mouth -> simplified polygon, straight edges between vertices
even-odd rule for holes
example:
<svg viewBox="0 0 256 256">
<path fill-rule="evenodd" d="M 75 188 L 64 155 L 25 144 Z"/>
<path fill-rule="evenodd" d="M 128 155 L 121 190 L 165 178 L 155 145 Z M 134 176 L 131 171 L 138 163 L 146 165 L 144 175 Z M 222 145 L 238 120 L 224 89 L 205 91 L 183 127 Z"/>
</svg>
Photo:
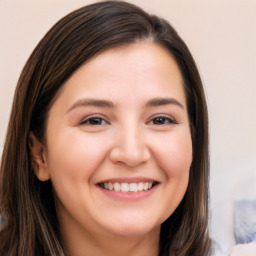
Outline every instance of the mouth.
<svg viewBox="0 0 256 256">
<path fill-rule="evenodd" d="M 99 186 L 103 189 L 111 191 L 120 192 L 129 192 L 134 193 L 138 192 L 151 190 L 152 188 L 158 184 L 158 182 L 149 181 L 147 182 L 142 182 L 134 183 L 136 182 L 131 183 L 121 182 L 123 183 L 117 182 L 111 182 L 99 183 L 98 186 Z"/>
</svg>

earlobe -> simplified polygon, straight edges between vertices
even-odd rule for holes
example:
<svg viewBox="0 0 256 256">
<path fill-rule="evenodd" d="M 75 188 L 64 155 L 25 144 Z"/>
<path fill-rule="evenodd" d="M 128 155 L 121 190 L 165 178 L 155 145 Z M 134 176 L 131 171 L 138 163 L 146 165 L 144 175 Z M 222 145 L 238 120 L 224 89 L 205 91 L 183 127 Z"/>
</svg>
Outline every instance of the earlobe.
<svg viewBox="0 0 256 256">
<path fill-rule="evenodd" d="M 29 135 L 29 144 L 31 159 L 31 165 L 34 172 L 34 173 L 40 181 L 46 181 L 50 179 L 50 175 L 48 170 L 46 161 L 45 152 L 43 145 L 36 137 L 33 132 L 30 132 Z"/>
</svg>

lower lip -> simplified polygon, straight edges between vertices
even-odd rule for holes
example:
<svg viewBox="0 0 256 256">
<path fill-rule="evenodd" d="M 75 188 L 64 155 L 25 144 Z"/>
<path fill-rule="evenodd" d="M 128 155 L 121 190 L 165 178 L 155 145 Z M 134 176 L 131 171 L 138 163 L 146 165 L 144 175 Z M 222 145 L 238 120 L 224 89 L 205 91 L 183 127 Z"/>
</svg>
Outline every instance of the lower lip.
<svg viewBox="0 0 256 256">
<path fill-rule="evenodd" d="M 122 192 L 112 191 L 99 187 L 100 191 L 105 195 L 110 198 L 118 200 L 135 201 L 139 201 L 147 198 L 151 196 L 156 190 L 159 184 L 157 184 L 150 189 L 146 191 L 134 192 Z"/>
</svg>

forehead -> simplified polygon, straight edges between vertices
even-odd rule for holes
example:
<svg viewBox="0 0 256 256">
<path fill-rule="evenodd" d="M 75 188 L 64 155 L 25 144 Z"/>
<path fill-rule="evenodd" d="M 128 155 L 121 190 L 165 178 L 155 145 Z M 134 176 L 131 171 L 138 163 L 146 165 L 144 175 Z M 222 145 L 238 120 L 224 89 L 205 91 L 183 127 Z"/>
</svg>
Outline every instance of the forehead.
<svg viewBox="0 0 256 256">
<path fill-rule="evenodd" d="M 95 56 L 85 63 L 86 69 L 96 70 L 100 70 L 103 68 L 105 72 L 113 73 L 117 71 L 122 74 L 122 70 L 124 72 L 136 71 L 135 70 L 142 72 L 143 71 L 159 71 L 161 68 L 163 72 L 166 71 L 170 74 L 174 74 L 178 76 L 181 80 L 181 73 L 175 59 L 174 58 L 170 51 L 161 45 L 150 41 L 143 41 L 131 44 L 112 48 L 106 50 Z M 118 70 L 111 68 L 110 64 L 115 64 L 118 63 Z M 75 74 L 81 71 L 82 65 L 75 73 Z M 124 69 L 129 66 L 128 70 Z"/>
<path fill-rule="evenodd" d="M 138 100 L 139 96 L 149 97 L 162 97 L 166 94 L 171 93 L 173 97 L 178 98 L 184 106 L 186 105 L 183 81 L 180 70 L 174 58 L 168 50 L 157 44 L 150 42 L 138 42 L 130 45 L 109 49 L 92 58 L 79 68 L 76 71 L 65 83 L 57 99 L 62 98 L 68 104 L 83 97 L 106 97 L 112 100 L 123 102 L 124 98 L 126 100 L 128 95 L 131 95 L 134 101 Z"/>
</svg>

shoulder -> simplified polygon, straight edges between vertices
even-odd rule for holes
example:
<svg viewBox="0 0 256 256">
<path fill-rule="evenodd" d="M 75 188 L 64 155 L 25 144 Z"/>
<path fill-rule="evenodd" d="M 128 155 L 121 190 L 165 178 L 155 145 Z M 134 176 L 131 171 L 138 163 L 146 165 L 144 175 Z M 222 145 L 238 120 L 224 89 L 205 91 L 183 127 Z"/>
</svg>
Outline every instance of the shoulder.
<svg viewBox="0 0 256 256">
<path fill-rule="evenodd" d="M 242 256 L 240 255 L 247 256 L 255 256 L 256 254 L 256 241 L 248 244 L 240 244 L 235 246 L 231 251 L 229 255 L 230 256 Z"/>
</svg>

